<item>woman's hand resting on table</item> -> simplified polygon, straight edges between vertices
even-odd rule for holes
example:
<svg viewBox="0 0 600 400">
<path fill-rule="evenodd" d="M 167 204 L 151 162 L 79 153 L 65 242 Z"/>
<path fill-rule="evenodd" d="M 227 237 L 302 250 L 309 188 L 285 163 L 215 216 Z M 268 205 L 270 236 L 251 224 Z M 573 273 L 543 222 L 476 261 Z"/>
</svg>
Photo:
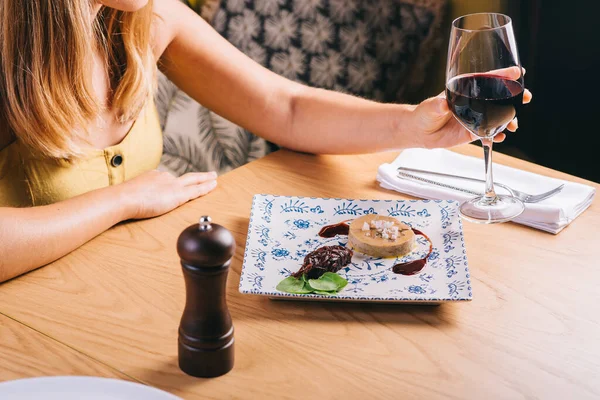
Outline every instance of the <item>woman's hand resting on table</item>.
<svg viewBox="0 0 600 400">
<path fill-rule="evenodd" d="M 154 170 L 145 173 L 121 185 L 121 197 L 127 206 L 127 219 L 140 219 L 154 217 L 168 212 L 191 200 L 195 199 L 212 191 L 217 185 L 217 176 L 216 172 L 202 173 L 188 173 L 177 178 L 168 172 Z"/>
<path fill-rule="evenodd" d="M 153 170 L 121 184 L 91 191 L 66 200 L 48 205 L 28 208 L 0 207 L 0 282 L 14 277 L 51 262 L 75 249 L 95 236 L 123 220 L 147 218 L 164 214 L 191 200 L 206 194 L 215 189 L 217 175 L 213 173 L 189 173 L 177 178 L 169 173 Z M 46 239 L 52 245 L 44 245 Z"/>
</svg>

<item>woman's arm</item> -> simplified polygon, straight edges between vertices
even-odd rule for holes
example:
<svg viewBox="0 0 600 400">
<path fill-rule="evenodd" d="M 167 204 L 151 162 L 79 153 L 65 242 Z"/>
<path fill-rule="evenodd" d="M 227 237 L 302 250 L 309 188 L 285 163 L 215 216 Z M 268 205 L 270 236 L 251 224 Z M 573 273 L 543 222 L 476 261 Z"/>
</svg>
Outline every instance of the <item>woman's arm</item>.
<svg viewBox="0 0 600 400">
<path fill-rule="evenodd" d="M 193 173 L 177 178 L 166 172 L 151 171 L 122 184 L 92 191 L 68 200 L 49 205 L 29 208 L 14 208 L 0 207 L 0 282 L 4 281 L 49 263 L 67 254 L 122 220 L 154 217 L 167 212 L 190 200 L 210 192 L 216 187 L 216 173 Z"/>
<path fill-rule="evenodd" d="M 174 83 L 196 100 L 228 119 L 269 140 L 295 150 L 317 153 L 359 153 L 413 147 L 447 147 L 471 141 L 472 137 L 451 115 L 444 98 L 437 97 L 426 100 L 418 106 L 391 104 L 382 104 L 335 92 L 307 87 L 279 76 L 256 63 L 235 48 L 190 9 L 176 0 L 155 1 L 155 11 L 160 17 L 156 27 L 157 45 L 156 52 L 160 59 L 160 67 Z M 501 133 L 496 140 L 504 139 Z M 509 129 L 517 128 L 514 123 Z"/>
<path fill-rule="evenodd" d="M 98 190 L 61 202 L 50 205 L 30 208 L 0 208 L 0 282 L 14 277 L 51 262 L 70 252 L 117 223 L 127 218 L 129 211 L 122 206 L 120 188 L 116 186 Z"/>
<path fill-rule="evenodd" d="M 160 60 L 159 66 L 173 82 L 197 101 L 228 119 L 269 140 L 291 149 L 319 153 L 348 153 L 374 151 L 397 147 L 407 147 L 414 144 L 408 140 L 410 134 L 402 135 L 403 122 L 415 107 L 400 105 L 384 105 L 347 95 L 308 87 L 288 80 L 257 64 L 234 47 L 191 10 L 177 0 L 155 1 L 155 11 L 160 16 L 159 25 L 156 30 L 160 49 L 166 48 Z"/>
</svg>

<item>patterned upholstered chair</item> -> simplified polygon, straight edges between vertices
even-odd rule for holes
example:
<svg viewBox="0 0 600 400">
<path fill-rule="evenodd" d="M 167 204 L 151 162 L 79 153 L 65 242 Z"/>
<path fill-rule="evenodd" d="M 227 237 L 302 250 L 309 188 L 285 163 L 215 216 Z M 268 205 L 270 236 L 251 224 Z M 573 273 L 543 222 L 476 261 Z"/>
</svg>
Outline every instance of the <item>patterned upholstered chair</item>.
<svg viewBox="0 0 600 400">
<path fill-rule="evenodd" d="M 216 30 L 242 51 L 259 63 L 279 74 L 308 85 L 341 91 L 384 102 L 403 102 L 411 100 L 410 95 L 422 86 L 431 56 L 438 48 L 441 38 L 439 32 L 446 0 L 187 0 L 187 4 L 209 21 Z M 273 146 L 196 103 L 161 75 L 156 98 L 164 134 L 164 151 L 162 166 L 178 174 L 193 171 L 217 170 L 222 173 L 265 155 Z"/>
</svg>

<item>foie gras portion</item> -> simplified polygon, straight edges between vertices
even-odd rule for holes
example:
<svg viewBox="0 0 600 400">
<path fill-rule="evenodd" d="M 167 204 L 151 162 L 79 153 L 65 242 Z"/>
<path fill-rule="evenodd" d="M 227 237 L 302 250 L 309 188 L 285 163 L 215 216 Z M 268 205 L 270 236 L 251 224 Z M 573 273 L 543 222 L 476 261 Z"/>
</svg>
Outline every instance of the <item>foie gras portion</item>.
<svg viewBox="0 0 600 400">
<path fill-rule="evenodd" d="M 354 250 L 368 255 L 374 257 L 388 258 L 393 257 L 404 256 L 412 251 L 415 243 L 415 235 L 410 226 L 403 223 L 392 217 L 373 215 L 366 215 L 352 221 L 350 225 L 349 234 L 348 246 Z"/>
</svg>

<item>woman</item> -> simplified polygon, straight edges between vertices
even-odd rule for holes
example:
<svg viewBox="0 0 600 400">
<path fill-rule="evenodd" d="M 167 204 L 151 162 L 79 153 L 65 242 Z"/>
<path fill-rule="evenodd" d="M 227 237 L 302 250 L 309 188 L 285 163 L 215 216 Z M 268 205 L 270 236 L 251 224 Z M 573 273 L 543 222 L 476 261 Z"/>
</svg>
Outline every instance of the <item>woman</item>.
<svg viewBox="0 0 600 400">
<path fill-rule="evenodd" d="M 0 5 L 0 198 L 0 282 L 48 263 L 66 254 L 120 221 L 158 216 L 213 190 L 217 185 L 215 173 L 190 173 L 178 178 L 156 171 L 161 153 L 161 133 L 151 99 L 157 64 L 173 82 L 199 102 L 234 122 L 282 146 L 299 151 L 318 153 L 355 153 L 414 147 L 448 147 L 472 141 L 471 136 L 453 119 L 443 97 L 430 98 L 417 106 L 380 104 L 342 94 L 306 87 L 273 74 L 239 52 L 178 0 L 129 0 L 1 0 Z M 515 130 L 518 124 L 514 120 L 508 129 Z"/>
</svg>

